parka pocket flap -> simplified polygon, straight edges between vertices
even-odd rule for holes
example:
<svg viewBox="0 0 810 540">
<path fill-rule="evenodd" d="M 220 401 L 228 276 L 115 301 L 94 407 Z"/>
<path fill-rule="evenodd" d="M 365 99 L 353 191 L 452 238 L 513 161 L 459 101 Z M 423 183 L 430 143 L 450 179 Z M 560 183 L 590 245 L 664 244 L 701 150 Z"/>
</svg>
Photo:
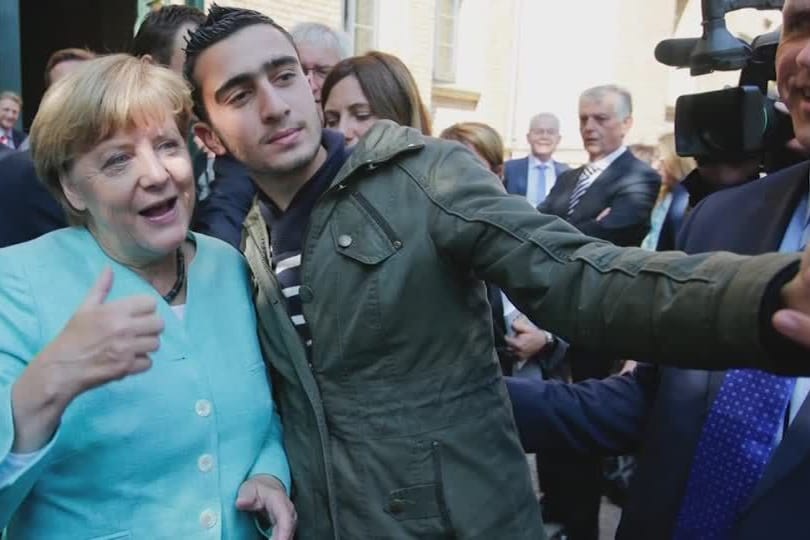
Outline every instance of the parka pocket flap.
<svg viewBox="0 0 810 540">
<path fill-rule="evenodd" d="M 376 265 L 393 255 L 402 245 L 396 233 L 382 216 L 370 204 L 361 194 L 353 194 L 349 199 L 340 203 L 336 209 L 336 214 L 330 225 L 331 232 L 336 252 L 367 265 Z"/>
<path fill-rule="evenodd" d="M 440 515 L 440 510 L 438 494 L 439 485 L 434 483 L 427 483 L 391 491 L 384 509 L 386 513 L 398 520 L 404 520 L 434 518 Z"/>
</svg>

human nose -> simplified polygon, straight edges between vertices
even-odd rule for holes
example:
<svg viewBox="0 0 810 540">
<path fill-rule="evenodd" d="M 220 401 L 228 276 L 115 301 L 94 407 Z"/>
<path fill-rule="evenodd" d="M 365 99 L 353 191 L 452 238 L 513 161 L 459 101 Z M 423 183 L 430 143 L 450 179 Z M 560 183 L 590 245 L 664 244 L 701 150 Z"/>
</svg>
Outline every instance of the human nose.
<svg viewBox="0 0 810 540">
<path fill-rule="evenodd" d="M 142 173 L 140 177 L 140 184 L 145 189 L 150 189 L 163 186 L 169 180 L 169 171 L 156 151 L 150 147 L 141 149 L 139 159 L 142 164 Z"/>
<path fill-rule="evenodd" d="M 340 120 L 337 126 L 337 130 L 344 134 L 344 137 L 347 144 L 352 144 L 357 138 L 357 129 L 356 122 L 349 117 L 343 116 Z"/>
<path fill-rule="evenodd" d="M 810 39 L 806 39 L 798 52 L 796 56 L 796 64 L 806 69 L 810 69 Z"/>
<path fill-rule="evenodd" d="M 319 78 L 315 74 L 314 70 L 311 69 L 306 71 L 306 76 L 311 90 L 316 99 L 320 99 L 320 92 L 321 86 L 319 83 Z"/>
<path fill-rule="evenodd" d="M 263 122 L 273 122 L 278 120 L 289 113 L 289 107 L 276 88 L 268 81 L 263 81 L 259 86 L 258 91 L 259 113 Z"/>
</svg>

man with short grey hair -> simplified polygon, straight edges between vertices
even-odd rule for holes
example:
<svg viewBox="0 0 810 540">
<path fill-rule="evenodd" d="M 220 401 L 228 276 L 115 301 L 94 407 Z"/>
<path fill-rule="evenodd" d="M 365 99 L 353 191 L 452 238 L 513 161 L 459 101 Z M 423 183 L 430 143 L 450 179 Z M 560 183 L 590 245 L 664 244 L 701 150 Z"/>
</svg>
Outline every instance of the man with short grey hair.
<svg viewBox="0 0 810 540">
<path fill-rule="evenodd" d="M 553 114 L 548 112 L 542 112 L 532 117 L 526 138 L 530 148 L 530 154 L 525 158 L 510 160 L 505 163 L 504 172 L 505 187 L 509 193 L 524 195 L 534 207 L 538 206 L 547 196 L 559 176 L 570 168 L 567 164 L 555 161 L 553 156 L 561 139 L 559 119 Z"/>
<path fill-rule="evenodd" d="M 649 220 L 660 186 L 660 176 L 649 166 L 634 157 L 624 144 L 624 138 L 633 125 L 632 110 L 632 97 L 628 91 L 615 85 L 605 85 L 588 89 L 581 94 L 579 106 L 580 131 L 585 149 L 589 158 L 588 163 L 560 176 L 546 199 L 538 208 L 543 212 L 562 217 L 586 234 L 624 246 L 638 246 L 650 228 Z"/>
<path fill-rule="evenodd" d="M 581 94 L 579 104 L 580 131 L 584 148 L 588 155 L 588 163 L 561 175 L 546 199 L 539 207 L 540 211 L 561 217 L 588 235 L 600 238 L 621 246 L 638 246 L 649 230 L 650 218 L 660 187 L 660 177 L 650 166 L 636 158 L 624 144 L 624 138 L 633 125 L 631 93 L 617 85 L 604 85 L 588 89 Z M 541 457 L 545 499 L 544 516 L 550 521 L 562 522 L 570 539 L 596 540 L 598 533 L 598 516 L 602 482 L 602 466 L 599 458 L 561 455 L 547 456 Z M 572 344 L 566 352 L 565 359 L 574 381 L 608 377 L 610 365 L 617 359 L 606 357 L 603 352 Z"/>
<path fill-rule="evenodd" d="M 325 79 L 329 72 L 335 64 L 351 55 L 350 40 L 347 34 L 333 29 L 321 23 L 306 22 L 296 25 L 290 32 L 299 54 L 303 70 L 307 77 L 320 113 L 322 116 L 321 97 L 321 89 Z"/>
</svg>

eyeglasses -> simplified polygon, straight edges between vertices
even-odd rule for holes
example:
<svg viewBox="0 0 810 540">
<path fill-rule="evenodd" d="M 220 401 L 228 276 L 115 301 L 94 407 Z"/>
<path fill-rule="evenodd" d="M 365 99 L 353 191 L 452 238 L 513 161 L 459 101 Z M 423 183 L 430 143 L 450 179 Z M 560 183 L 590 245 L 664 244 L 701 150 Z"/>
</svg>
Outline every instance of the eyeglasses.
<svg viewBox="0 0 810 540">
<path fill-rule="evenodd" d="M 302 63 L 302 68 L 305 75 L 308 76 L 312 75 L 313 77 L 321 79 L 325 79 L 333 67 L 334 66 L 310 65 L 312 66 L 303 65 Z"/>
<path fill-rule="evenodd" d="M 542 128 L 538 128 L 532 129 L 530 131 L 531 134 L 541 136 L 545 135 L 554 136 L 558 135 L 558 130 L 553 128 L 546 129 Z"/>
</svg>

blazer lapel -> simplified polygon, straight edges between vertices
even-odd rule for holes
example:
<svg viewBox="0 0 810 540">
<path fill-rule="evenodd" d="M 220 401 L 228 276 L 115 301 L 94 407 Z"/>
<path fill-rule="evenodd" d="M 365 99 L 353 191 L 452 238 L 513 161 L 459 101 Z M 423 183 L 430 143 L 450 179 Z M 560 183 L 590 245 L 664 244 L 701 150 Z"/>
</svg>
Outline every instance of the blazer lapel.
<svg viewBox="0 0 810 540">
<path fill-rule="evenodd" d="M 778 251 L 788 225 L 801 196 L 806 196 L 808 183 L 807 170 L 800 177 L 781 179 L 764 193 L 757 212 L 744 221 L 745 225 L 738 234 L 739 238 L 743 238 L 750 242 L 750 253 L 761 253 Z"/>
<path fill-rule="evenodd" d="M 513 166 L 513 176 L 512 174 L 513 181 L 511 186 L 508 186 L 508 191 L 511 193 L 525 196 L 527 194 L 529 157 L 518 160 Z"/>
<path fill-rule="evenodd" d="M 631 152 L 627 151 L 615 160 L 595 179 L 580 200 L 571 217 L 571 222 L 574 223 L 595 218 L 604 208 L 598 208 L 606 199 L 605 194 L 610 188 L 622 175 L 626 169 L 626 162 L 628 156 L 632 157 Z M 576 177 L 578 179 L 584 166 L 578 170 Z"/>
</svg>

